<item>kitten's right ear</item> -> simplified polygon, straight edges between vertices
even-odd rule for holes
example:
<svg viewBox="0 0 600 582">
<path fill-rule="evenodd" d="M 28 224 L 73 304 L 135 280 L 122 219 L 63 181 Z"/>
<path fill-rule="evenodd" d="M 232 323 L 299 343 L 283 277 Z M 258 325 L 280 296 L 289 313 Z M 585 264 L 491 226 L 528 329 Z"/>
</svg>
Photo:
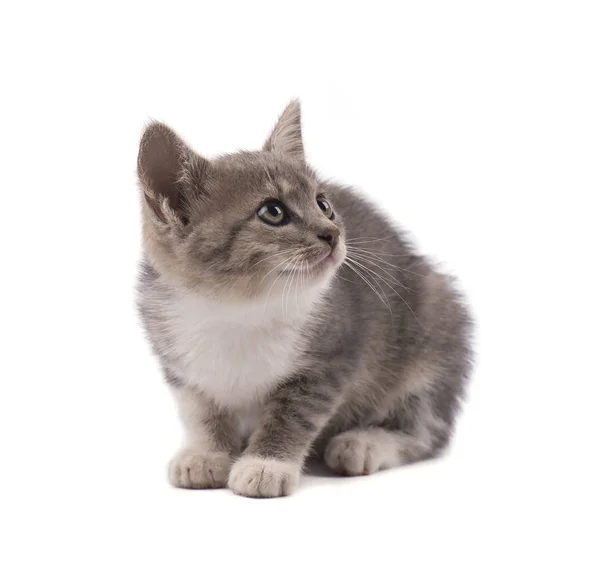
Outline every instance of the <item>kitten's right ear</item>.
<svg viewBox="0 0 600 582">
<path fill-rule="evenodd" d="M 290 102 L 281 115 L 270 135 L 263 147 L 264 150 L 280 154 L 304 163 L 304 152 L 301 127 L 301 115 L 300 104 L 298 100 L 294 100 Z"/>
<path fill-rule="evenodd" d="M 208 161 L 192 151 L 176 133 L 162 123 L 153 122 L 146 129 L 140 142 L 137 166 L 138 177 L 145 199 L 158 218 L 168 222 L 174 220 L 186 223 L 190 199 L 200 194 L 205 173 L 208 167 Z"/>
</svg>

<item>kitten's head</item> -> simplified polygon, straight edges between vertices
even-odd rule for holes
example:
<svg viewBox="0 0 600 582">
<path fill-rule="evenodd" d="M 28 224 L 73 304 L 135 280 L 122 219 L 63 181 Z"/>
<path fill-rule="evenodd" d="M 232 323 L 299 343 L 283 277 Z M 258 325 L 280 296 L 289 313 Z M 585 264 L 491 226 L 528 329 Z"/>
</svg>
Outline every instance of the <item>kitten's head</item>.
<svg viewBox="0 0 600 582">
<path fill-rule="evenodd" d="M 141 140 L 138 161 L 138 175 L 142 193 L 143 232 L 145 249 L 152 264 L 161 274 L 183 285 L 217 295 L 254 297 L 284 286 L 292 276 L 311 288 L 317 288 L 327 283 L 345 257 L 344 228 L 328 196 L 326 185 L 319 180 L 304 161 L 299 102 L 292 102 L 284 111 L 261 151 L 230 154 L 209 161 L 191 150 L 171 129 L 160 123 L 153 123 L 146 130 Z"/>
</svg>

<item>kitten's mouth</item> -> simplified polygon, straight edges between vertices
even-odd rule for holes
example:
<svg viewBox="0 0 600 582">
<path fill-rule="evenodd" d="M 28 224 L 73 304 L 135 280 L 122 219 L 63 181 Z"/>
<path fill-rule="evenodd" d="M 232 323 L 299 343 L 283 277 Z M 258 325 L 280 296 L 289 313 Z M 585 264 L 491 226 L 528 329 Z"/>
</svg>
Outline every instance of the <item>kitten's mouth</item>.
<svg viewBox="0 0 600 582">
<path fill-rule="evenodd" d="M 343 252 L 339 250 L 339 246 L 332 249 L 326 254 L 307 264 L 307 271 L 320 271 L 326 269 L 337 267 L 341 262 Z"/>
<path fill-rule="evenodd" d="M 308 258 L 301 261 L 299 265 L 295 265 L 291 268 L 287 268 L 283 269 L 282 273 L 291 273 L 304 272 L 310 275 L 318 275 L 337 267 L 343 262 L 343 257 L 345 253 L 338 245 L 335 248 L 320 256 L 315 258 Z"/>
<path fill-rule="evenodd" d="M 335 249 L 332 249 L 329 253 L 322 258 L 318 260 L 316 264 L 318 264 L 327 261 L 334 261 L 335 259 Z"/>
</svg>

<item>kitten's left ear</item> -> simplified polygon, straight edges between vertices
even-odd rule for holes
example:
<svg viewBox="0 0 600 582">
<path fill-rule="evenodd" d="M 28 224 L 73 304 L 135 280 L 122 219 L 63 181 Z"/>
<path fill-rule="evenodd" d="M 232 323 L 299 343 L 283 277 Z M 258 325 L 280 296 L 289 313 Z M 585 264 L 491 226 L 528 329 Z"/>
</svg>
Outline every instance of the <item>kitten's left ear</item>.
<svg viewBox="0 0 600 582">
<path fill-rule="evenodd" d="M 263 150 L 275 153 L 292 158 L 298 161 L 304 162 L 304 152 L 301 129 L 301 115 L 300 102 L 297 100 L 293 100 L 288 105 L 280 117 L 274 129 L 264 145 Z"/>
<path fill-rule="evenodd" d="M 202 196 L 205 176 L 209 167 L 209 162 L 197 154 L 173 131 L 163 123 L 153 122 L 146 129 L 141 139 L 138 158 L 138 178 L 146 202 L 160 220 L 167 222 L 187 222 L 191 204 Z"/>
</svg>

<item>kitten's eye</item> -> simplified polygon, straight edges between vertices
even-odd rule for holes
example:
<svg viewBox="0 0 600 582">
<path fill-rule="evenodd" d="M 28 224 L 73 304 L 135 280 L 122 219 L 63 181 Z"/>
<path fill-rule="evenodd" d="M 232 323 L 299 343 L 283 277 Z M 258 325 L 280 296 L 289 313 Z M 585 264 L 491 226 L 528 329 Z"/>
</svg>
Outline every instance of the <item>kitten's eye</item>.
<svg viewBox="0 0 600 582">
<path fill-rule="evenodd" d="M 265 222 L 272 225 L 280 225 L 285 221 L 287 217 L 283 207 L 278 201 L 271 201 L 264 204 L 257 212 L 258 217 Z"/>
<path fill-rule="evenodd" d="M 328 201 L 324 198 L 318 198 L 317 201 L 319 207 L 325 215 L 326 216 L 331 219 L 333 216 L 333 210 L 331 206 Z"/>
</svg>

